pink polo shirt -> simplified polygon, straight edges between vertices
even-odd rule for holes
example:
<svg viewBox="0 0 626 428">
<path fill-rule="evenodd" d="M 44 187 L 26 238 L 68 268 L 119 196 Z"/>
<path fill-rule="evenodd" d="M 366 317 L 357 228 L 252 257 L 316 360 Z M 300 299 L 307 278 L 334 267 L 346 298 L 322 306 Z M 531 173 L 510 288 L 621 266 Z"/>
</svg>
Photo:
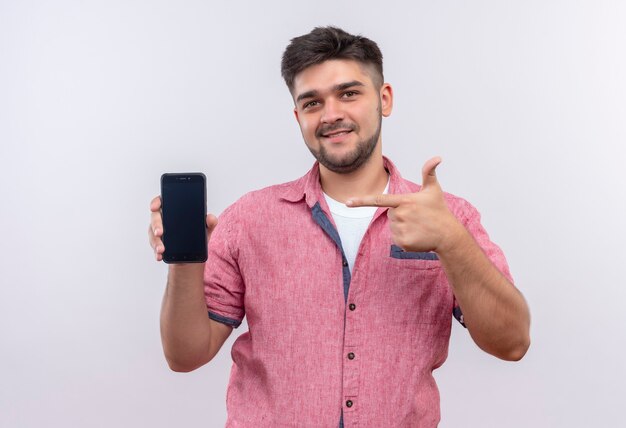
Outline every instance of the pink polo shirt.
<svg viewBox="0 0 626 428">
<path fill-rule="evenodd" d="M 351 273 L 341 247 L 340 240 L 319 183 L 319 167 L 317 163 L 305 176 L 295 181 L 249 193 L 224 211 L 209 243 L 209 257 L 204 275 L 206 301 L 210 318 L 237 327 L 246 315 L 249 330 L 236 339 L 232 349 L 233 364 L 227 393 L 228 427 L 338 427 L 341 420 L 344 427 L 435 427 L 440 419 L 439 394 L 432 372 L 446 360 L 455 300 L 440 262 L 435 253 L 404 252 L 392 243 L 385 208 L 379 208 L 363 238 Z M 498 269 L 511 280 L 504 254 L 489 238 L 481 224 L 479 213 L 466 200 L 445 194 L 451 212 L 462 222 Z M 385 158 L 385 166 L 390 173 L 389 194 L 417 192 L 420 186 L 403 179 L 390 161 Z M 463 318 L 457 307 L 455 316 Z"/>
</svg>

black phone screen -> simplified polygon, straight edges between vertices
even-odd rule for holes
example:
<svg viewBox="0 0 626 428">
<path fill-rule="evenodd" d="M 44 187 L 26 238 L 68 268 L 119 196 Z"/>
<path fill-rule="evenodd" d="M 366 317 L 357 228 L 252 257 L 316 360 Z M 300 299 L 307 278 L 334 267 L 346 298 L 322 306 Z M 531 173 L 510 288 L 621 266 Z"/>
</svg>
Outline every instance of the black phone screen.
<svg viewBox="0 0 626 428">
<path fill-rule="evenodd" d="M 206 213 L 206 189 L 205 178 L 202 173 L 186 173 L 184 174 L 162 174 L 161 181 L 162 215 L 163 219 L 163 241 L 165 248 L 163 259 L 166 263 L 204 262 L 207 258 Z"/>
</svg>

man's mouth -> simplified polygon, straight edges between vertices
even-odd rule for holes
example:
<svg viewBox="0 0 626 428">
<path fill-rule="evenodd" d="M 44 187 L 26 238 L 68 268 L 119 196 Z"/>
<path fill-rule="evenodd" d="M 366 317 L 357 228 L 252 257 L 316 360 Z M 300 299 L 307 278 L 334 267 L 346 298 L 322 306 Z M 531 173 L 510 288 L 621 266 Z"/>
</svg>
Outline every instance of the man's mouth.
<svg viewBox="0 0 626 428">
<path fill-rule="evenodd" d="M 340 129 L 338 130 L 334 130 L 330 132 L 324 133 L 323 132 L 322 137 L 327 138 L 332 138 L 342 136 L 352 132 L 352 130 L 348 129 Z"/>
</svg>

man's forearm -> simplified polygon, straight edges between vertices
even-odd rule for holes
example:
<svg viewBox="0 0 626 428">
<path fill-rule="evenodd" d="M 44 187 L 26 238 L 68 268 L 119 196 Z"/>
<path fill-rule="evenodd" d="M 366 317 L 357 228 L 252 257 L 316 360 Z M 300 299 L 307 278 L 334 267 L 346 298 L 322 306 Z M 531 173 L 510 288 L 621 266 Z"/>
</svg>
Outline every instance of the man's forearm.
<svg viewBox="0 0 626 428">
<path fill-rule="evenodd" d="M 211 329 L 204 299 L 203 286 L 203 276 L 204 264 L 187 264 L 183 265 L 170 265 L 167 283 L 161 311 L 161 334 L 164 353 L 170 367 L 176 371 L 190 371 L 208 362 L 214 355 L 210 355 L 211 345 Z"/>
<path fill-rule="evenodd" d="M 530 343 L 529 333 L 530 317 L 528 307 L 523 296 L 498 270 L 486 256 L 468 231 L 459 223 L 453 227 L 453 238 L 449 240 L 450 244 L 439 250 L 438 254 L 463 314 L 465 323 L 473 339 L 480 348 L 493 355 L 506 360 L 520 360 L 526 352 Z"/>
</svg>

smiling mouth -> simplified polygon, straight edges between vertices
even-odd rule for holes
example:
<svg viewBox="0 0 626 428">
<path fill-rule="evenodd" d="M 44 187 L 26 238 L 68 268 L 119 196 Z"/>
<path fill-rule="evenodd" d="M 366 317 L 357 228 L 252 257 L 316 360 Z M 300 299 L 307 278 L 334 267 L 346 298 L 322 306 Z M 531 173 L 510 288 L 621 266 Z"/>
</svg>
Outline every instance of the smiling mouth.
<svg viewBox="0 0 626 428">
<path fill-rule="evenodd" d="M 342 136 L 352 132 L 352 130 L 347 129 L 345 130 L 338 130 L 322 134 L 322 137 L 327 138 L 332 138 Z"/>
</svg>

